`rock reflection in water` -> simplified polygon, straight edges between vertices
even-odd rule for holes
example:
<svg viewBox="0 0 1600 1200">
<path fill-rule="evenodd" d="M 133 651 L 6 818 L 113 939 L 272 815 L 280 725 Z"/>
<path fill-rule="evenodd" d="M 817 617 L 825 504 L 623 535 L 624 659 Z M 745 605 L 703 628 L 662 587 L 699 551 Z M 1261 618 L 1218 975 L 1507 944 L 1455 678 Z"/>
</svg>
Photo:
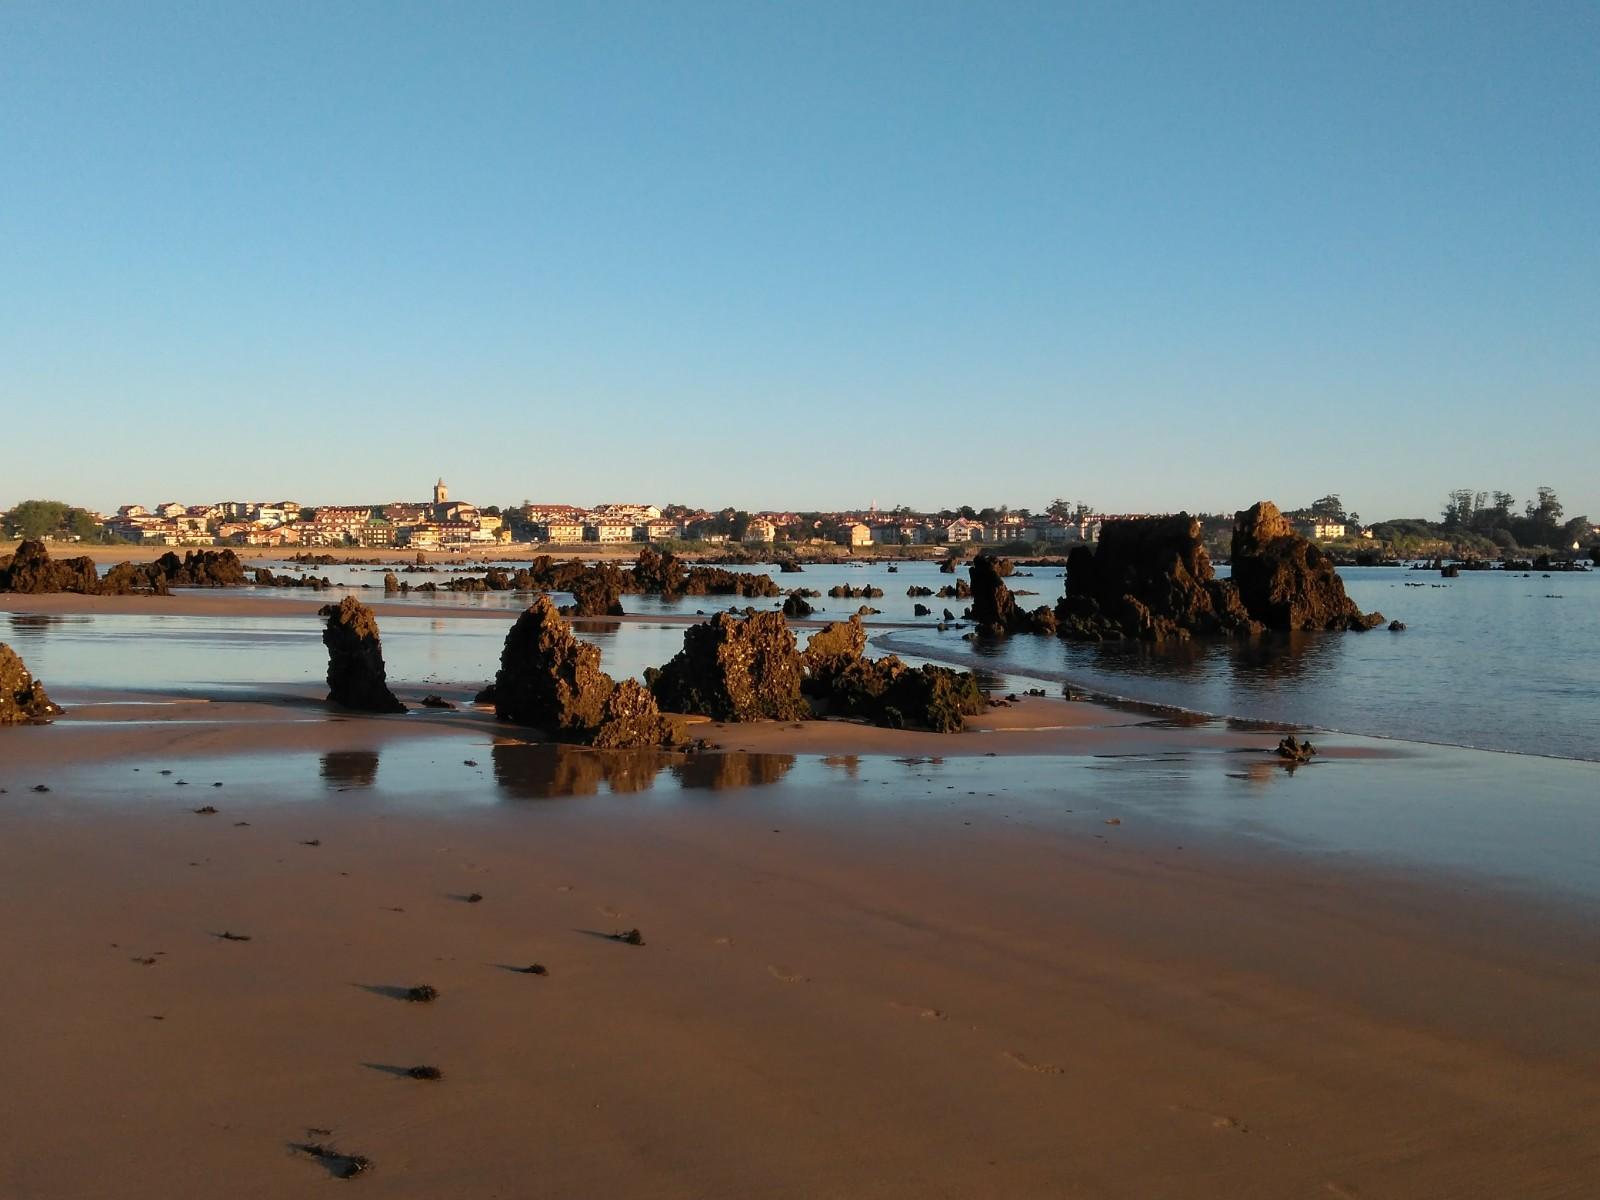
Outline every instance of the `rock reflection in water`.
<svg viewBox="0 0 1600 1200">
<path fill-rule="evenodd" d="M 776 783 L 795 765 L 793 755 L 722 753 L 685 754 L 651 750 L 603 751 L 554 744 L 505 742 L 491 747 L 495 783 L 513 797 L 535 799 L 598 794 L 603 783 L 612 795 L 650 790 L 664 771 L 680 788 L 719 790 Z"/>
<path fill-rule="evenodd" d="M 69 623 L 87 624 L 90 618 L 86 617 L 69 617 L 57 614 L 35 613 L 11 613 L 8 617 L 12 632 L 19 641 L 41 636 L 51 628 Z"/>
<path fill-rule="evenodd" d="M 379 754 L 373 751 L 331 751 L 321 755 L 320 768 L 321 777 L 327 786 L 339 788 L 358 787 L 370 787 L 375 783 L 379 764 Z"/>
</svg>

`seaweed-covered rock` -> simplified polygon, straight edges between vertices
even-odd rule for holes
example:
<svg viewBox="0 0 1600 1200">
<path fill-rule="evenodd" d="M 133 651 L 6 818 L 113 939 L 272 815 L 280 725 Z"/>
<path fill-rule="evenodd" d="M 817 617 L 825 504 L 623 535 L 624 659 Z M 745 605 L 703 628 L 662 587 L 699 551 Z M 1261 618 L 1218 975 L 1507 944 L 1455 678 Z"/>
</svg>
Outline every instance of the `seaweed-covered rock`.
<svg viewBox="0 0 1600 1200">
<path fill-rule="evenodd" d="M 606 566 L 596 569 L 574 580 L 569 586 L 574 602 L 568 611 L 575 616 L 616 616 L 624 614 L 620 599 L 622 592 L 622 581 L 620 572 L 614 567 Z"/>
<path fill-rule="evenodd" d="M 1332 559 L 1311 541 L 1295 533 L 1289 522 L 1270 501 L 1262 501 L 1237 514 L 1232 540 L 1232 582 L 1246 610 L 1253 618 L 1273 630 L 1367 630 L 1385 622 L 1380 613 L 1364 614 L 1348 597 Z"/>
<path fill-rule="evenodd" d="M 540 596 L 523 612 L 507 635 L 492 693 L 498 718 L 539 728 L 563 740 L 588 741 L 605 720 L 606 704 L 615 685 L 600 669 L 600 649 L 577 639 L 548 596 Z"/>
<path fill-rule="evenodd" d="M 61 708 L 49 699 L 41 682 L 33 678 L 21 658 L 6 643 L 0 642 L 0 726 L 8 725 L 46 723 L 62 712 Z"/>
<path fill-rule="evenodd" d="M 860 718 L 891 728 L 920 727 L 940 732 L 960 732 L 966 716 L 982 712 L 986 704 L 973 674 L 940 667 L 910 668 L 893 655 L 874 660 L 865 658 L 866 632 L 858 617 L 846 622 L 831 623 L 812 635 L 802 656 L 806 671 L 804 692 L 830 715 Z"/>
<path fill-rule="evenodd" d="M 726 613 L 686 630 L 683 649 L 661 669 L 648 671 L 646 677 L 659 703 L 668 711 L 701 714 L 720 720 L 745 721 L 765 719 L 792 720 L 809 716 L 809 710 L 800 693 L 802 666 L 794 637 L 778 612 L 765 612 L 738 619 Z"/>
<path fill-rule="evenodd" d="M 603 705 L 599 724 L 587 738 L 591 745 L 604 749 L 642 748 L 670 745 L 674 740 L 674 727 L 661 714 L 654 695 L 636 680 L 626 678 L 612 688 Z"/>
<path fill-rule="evenodd" d="M 319 610 L 326 623 L 323 632 L 323 641 L 329 652 L 328 682 L 331 702 L 358 711 L 381 713 L 404 712 L 405 708 L 388 688 L 377 622 L 371 610 L 350 595 L 336 605 L 328 605 Z"/>
</svg>

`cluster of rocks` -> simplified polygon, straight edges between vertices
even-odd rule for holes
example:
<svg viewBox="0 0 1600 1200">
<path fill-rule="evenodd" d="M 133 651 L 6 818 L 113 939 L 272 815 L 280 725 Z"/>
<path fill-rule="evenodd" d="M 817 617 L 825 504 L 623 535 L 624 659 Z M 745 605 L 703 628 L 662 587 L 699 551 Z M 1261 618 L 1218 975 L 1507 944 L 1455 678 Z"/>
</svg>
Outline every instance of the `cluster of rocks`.
<svg viewBox="0 0 1600 1200">
<path fill-rule="evenodd" d="M 884 594 L 883 590 L 871 585 L 866 585 L 854 588 L 847 584 L 840 584 L 829 589 L 828 595 L 833 598 L 860 598 L 864 599 L 881 598 Z"/>
<path fill-rule="evenodd" d="M 112 567 L 102 579 L 93 560 L 87 556 L 53 560 L 44 544 L 37 540 L 24 540 L 14 554 L 0 559 L 0 592 L 35 594 L 66 592 L 94 595 L 123 595 L 139 593 L 165 594 L 172 588 L 227 587 L 240 586 L 248 582 L 244 566 L 232 549 L 189 551 L 182 559 L 170 551 L 152 562 L 140 564 L 124 562 Z"/>
<path fill-rule="evenodd" d="M 1232 579 L 1217 579 L 1202 540 L 1200 522 L 1187 514 L 1106 522 L 1096 551 L 1077 546 L 1068 558 L 1065 594 L 1054 609 L 1059 635 L 1078 640 L 1138 639 L 1157 642 L 1199 635 L 1251 635 L 1267 630 L 1367 630 L 1383 622 L 1381 614 L 1363 614 L 1347 596 L 1332 560 L 1309 540 L 1298 535 L 1273 504 L 1263 501 L 1237 514 L 1232 541 Z"/>
<path fill-rule="evenodd" d="M 577 639 L 549 596 L 541 596 L 519 617 L 506 638 L 492 692 L 497 718 L 541 729 L 557 739 L 609 749 L 669 746 L 677 739 L 673 725 L 663 717 L 652 693 L 633 679 L 617 682 L 600 670 L 600 649 Z"/>
<path fill-rule="evenodd" d="M 804 670 L 803 690 L 820 714 L 860 718 L 888 728 L 921 727 L 945 734 L 963 730 L 966 717 L 984 711 L 987 703 L 972 673 L 929 665 L 911 669 L 893 655 L 874 660 L 865 657 L 866 631 L 857 616 L 848 621 L 829 624 L 811 636 L 801 659 Z"/>
<path fill-rule="evenodd" d="M 285 588 L 305 588 L 313 590 L 327 590 L 335 585 L 325 576 L 319 577 L 308 574 L 297 576 L 276 574 L 269 569 L 264 567 L 253 570 L 253 582 L 258 586 Z"/>
<path fill-rule="evenodd" d="M 0 642 L 0 726 L 22 724 L 36 724 L 48 722 L 62 712 L 61 708 L 49 699 L 41 682 L 33 678 L 20 657 L 6 643 Z"/>
</svg>

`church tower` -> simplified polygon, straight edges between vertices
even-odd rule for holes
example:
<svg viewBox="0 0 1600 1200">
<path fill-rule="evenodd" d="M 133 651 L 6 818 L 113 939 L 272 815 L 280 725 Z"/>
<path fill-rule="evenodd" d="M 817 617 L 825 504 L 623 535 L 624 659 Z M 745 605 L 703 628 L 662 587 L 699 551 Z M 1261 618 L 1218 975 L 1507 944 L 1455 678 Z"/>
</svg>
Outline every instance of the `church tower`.
<svg viewBox="0 0 1600 1200">
<path fill-rule="evenodd" d="M 435 505 L 442 505 L 448 502 L 448 488 L 441 476 L 436 483 L 433 490 L 433 501 Z"/>
</svg>

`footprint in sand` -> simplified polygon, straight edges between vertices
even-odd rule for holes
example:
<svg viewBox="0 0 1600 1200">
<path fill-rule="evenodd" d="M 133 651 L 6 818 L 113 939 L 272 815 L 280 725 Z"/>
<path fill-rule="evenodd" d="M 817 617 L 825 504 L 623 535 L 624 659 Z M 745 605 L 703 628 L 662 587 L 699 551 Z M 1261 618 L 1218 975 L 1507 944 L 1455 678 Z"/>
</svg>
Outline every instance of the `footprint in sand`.
<svg viewBox="0 0 1600 1200">
<path fill-rule="evenodd" d="M 601 905 L 597 911 L 603 915 L 610 918 L 619 918 L 623 916 L 622 911 L 609 905 Z"/>
<path fill-rule="evenodd" d="M 1020 1068 L 1037 1074 L 1050 1075 L 1060 1075 L 1065 1074 L 1064 1068 L 1054 1064 L 1036 1062 L 1019 1053 L 1007 1050 L 1003 1052 L 1003 1057 L 1010 1062 Z"/>
<path fill-rule="evenodd" d="M 1328 1180 L 1324 1185 L 1325 1190 L 1331 1195 L 1342 1200 L 1356 1200 L 1359 1194 L 1358 1189 L 1353 1185 L 1342 1185 Z"/>
<path fill-rule="evenodd" d="M 559 894 L 566 894 L 572 892 L 574 889 L 572 885 L 563 884 L 561 885 L 557 885 L 553 890 Z"/>
<path fill-rule="evenodd" d="M 778 965 L 769 965 L 767 969 L 770 975 L 777 980 L 789 984 L 807 982 L 807 977 L 794 971 L 787 967 Z"/>
<path fill-rule="evenodd" d="M 891 1000 L 890 1006 L 895 1009 L 927 1020 L 944 1021 L 948 1019 L 943 1011 L 936 1008 L 921 1005 L 909 1004 Z"/>
<path fill-rule="evenodd" d="M 712 938 L 713 944 L 725 947 L 732 946 L 735 940 L 729 936 L 717 936 Z"/>
</svg>

